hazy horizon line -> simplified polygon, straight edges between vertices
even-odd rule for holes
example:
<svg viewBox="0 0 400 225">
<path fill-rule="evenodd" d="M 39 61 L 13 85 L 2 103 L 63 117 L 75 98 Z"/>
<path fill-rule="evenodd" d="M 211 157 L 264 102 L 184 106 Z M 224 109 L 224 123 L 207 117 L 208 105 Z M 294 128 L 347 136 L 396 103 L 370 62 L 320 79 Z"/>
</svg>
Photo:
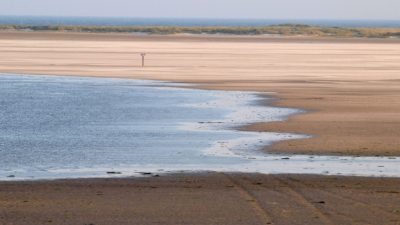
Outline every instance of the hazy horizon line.
<svg viewBox="0 0 400 225">
<path fill-rule="evenodd" d="M 280 21 L 291 20 L 314 21 L 400 21 L 400 19 L 344 19 L 322 18 L 318 19 L 304 18 L 238 18 L 228 17 L 224 18 L 208 17 L 152 17 L 130 16 L 78 16 L 74 15 L 68 16 L 63 15 L 59 16 L 53 15 L 31 15 L 25 14 L 27 15 L 5 14 L 7 15 L 0 14 L 0 17 L 37 17 L 60 18 L 90 18 L 97 19 L 95 18 L 108 19 L 164 19 L 169 19 L 173 20 L 178 19 L 201 20 L 271 20 Z"/>
</svg>

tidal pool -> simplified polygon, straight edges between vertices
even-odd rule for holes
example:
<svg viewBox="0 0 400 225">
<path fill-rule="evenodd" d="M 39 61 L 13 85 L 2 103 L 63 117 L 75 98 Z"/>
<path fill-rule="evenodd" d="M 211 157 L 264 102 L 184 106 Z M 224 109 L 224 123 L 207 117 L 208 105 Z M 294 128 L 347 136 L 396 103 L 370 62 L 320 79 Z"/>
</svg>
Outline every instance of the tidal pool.
<svg viewBox="0 0 400 225">
<path fill-rule="evenodd" d="M 130 176 L 139 176 L 145 173 L 157 173 L 187 171 L 214 171 L 237 172 L 331 174 L 374 176 L 400 176 L 399 159 L 384 157 L 347 157 L 265 154 L 259 150 L 263 147 L 277 141 L 299 138 L 307 138 L 310 136 L 297 134 L 247 132 L 234 130 L 238 127 L 249 123 L 283 120 L 301 110 L 263 106 L 258 104 L 260 100 L 265 100 L 258 93 L 198 90 L 169 83 L 153 81 L 98 78 L 18 75 L 2 74 L 0 78 L 0 180 L 14 180 Z"/>
</svg>

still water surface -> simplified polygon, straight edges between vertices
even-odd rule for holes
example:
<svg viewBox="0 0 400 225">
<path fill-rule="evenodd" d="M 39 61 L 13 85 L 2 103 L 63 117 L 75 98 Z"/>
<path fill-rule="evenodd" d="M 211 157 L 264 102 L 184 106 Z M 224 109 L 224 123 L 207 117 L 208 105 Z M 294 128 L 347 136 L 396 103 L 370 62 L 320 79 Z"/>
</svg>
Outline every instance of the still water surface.
<svg viewBox="0 0 400 225">
<path fill-rule="evenodd" d="M 2 74 L 0 78 L 0 180 L 119 176 L 138 175 L 147 172 L 206 171 L 204 170 L 273 173 L 307 173 L 400 176 L 399 158 L 376 158 L 290 156 L 264 154 L 258 149 L 279 140 L 299 138 L 308 138 L 304 135 L 248 132 L 236 131 L 232 128 L 252 122 L 282 120 L 300 110 L 271 107 L 262 107 L 257 104 L 261 98 L 257 93 L 196 90 L 169 86 L 173 84 L 151 81 L 93 78 L 12 75 Z"/>
</svg>

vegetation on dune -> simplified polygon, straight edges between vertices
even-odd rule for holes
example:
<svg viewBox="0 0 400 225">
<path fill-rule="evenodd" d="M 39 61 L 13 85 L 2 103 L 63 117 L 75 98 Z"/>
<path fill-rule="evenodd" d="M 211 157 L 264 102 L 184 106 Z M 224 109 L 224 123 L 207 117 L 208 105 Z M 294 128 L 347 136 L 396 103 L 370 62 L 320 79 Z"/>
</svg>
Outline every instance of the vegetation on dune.
<svg viewBox="0 0 400 225">
<path fill-rule="evenodd" d="M 191 27 L 169 26 L 33 26 L 11 25 L 0 25 L 0 30 L 19 30 L 42 31 L 82 32 L 99 33 L 136 33 L 159 34 L 181 34 L 185 33 L 192 34 L 216 34 L 239 35 L 271 35 L 294 36 L 307 36 L 330 37 L 354 37 L 377 38 L 400 38 L 400 28 L 352 28 L 330 27 L 323 27 L 303 25 L 287 24 L 281 24 L 283 25 L 278 25 L 259 27 Z"/>
</svg>

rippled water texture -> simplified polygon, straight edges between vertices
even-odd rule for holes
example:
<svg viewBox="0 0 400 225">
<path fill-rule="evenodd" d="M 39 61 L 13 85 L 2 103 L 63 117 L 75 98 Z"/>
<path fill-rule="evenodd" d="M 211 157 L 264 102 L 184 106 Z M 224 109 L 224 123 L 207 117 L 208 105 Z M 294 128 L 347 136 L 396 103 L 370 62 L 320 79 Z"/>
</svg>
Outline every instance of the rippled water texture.
<svg viewBox="0 0 400 225">
<path fill-rule="evenodd" d="M 174 84 L 150 81 L 115 79 L 12 75 L 0 75 L 0 180 L 119 176 L 138 175 L 144 172 L 204 171 L 206 170 L 225 171 L 275 173 L 314 173 L 400 176 L 399 170 L 396 165 L 398 159 L 384 158 L 318 157 L 269 155 L 259 152 L 260 148 L 275 141 L 297 138 L 304 138 L 308 136 L 288 134 L 240 132 L 231 128 L 253 122 L 282 120 L 299 110 L 263 106 L 256 105 L 261 98 L 255 93 L 194 90 L 181 87 L 169 87 Z"/>
</svg>

